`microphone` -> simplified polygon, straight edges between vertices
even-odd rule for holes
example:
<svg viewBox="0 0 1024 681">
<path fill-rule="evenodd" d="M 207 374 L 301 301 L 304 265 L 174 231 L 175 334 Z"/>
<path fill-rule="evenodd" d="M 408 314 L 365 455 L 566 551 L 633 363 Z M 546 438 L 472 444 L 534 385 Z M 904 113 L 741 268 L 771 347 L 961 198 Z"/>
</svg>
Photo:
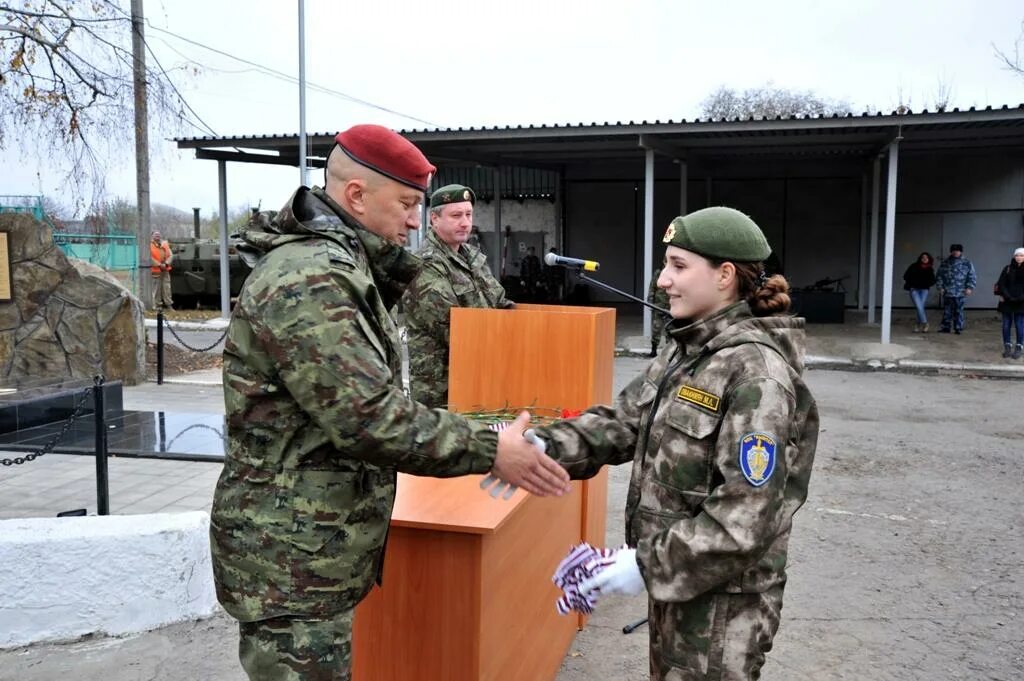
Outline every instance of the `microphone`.
<svg viewBox="0 0 1024 681">
<path fill-rule="evenodd" d="M 598 270 L 600 266 L 599 262 L 595 261 L 560 256 L 554 253 L 548 252 L 544 258 L 544 262 L 549 266 L 561 266 L 569 268 L 580 269 L 590 272 L 594 272 Z"/>
</svg>

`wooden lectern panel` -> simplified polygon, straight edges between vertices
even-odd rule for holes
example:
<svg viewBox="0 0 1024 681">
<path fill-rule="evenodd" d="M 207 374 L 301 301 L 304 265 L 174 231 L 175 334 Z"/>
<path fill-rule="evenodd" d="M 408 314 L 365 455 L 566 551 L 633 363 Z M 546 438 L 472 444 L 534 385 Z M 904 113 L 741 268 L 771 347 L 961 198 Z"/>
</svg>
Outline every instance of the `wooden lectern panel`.
<svg viewBox="0 0 1024 681">
<path fill-rule="evenodd" d="M 479 488 L 480 476 L 440 479 L 400 475 L 385 559 L 383 588 L 376 588 L 357 606 L 353 630 L 353 678 L 357 681 L 548 681 L 554 679 L 582 618 L 556 615 L 555 603 L 560 591 L 550 582 L 553 569 L 572 546 L 583 540 L 604 544 L 607 473 L 590 480 L 573 484 L 573 492 L 559 498 L 537 498 L 520 491 L 509 501 L 492 499 Z M 611 401 L 615 314 L 613 309 L 522 305 L 513 310 L 452 309 L 449 405 L 456 411 L 530 406 L 574 410 Z"/>
</svg>

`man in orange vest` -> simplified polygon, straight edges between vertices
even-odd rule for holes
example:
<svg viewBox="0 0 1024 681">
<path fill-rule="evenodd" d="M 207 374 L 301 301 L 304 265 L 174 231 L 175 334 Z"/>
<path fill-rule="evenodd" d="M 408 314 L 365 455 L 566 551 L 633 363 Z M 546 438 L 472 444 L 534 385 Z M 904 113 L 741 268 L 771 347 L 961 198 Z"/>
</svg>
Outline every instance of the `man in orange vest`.
<svg viewBox="0 0 1024 681">
<path fill-rule="evenodd" d="M 173 255 L 168 242 L 162 239 L 160 231 L 153 231 L 150 245 L 151 255 L 151 273 L 153 277 L 153 308 L 162 307 L 172 309 L 172 298 L 170 276 Z"/>
</svg>

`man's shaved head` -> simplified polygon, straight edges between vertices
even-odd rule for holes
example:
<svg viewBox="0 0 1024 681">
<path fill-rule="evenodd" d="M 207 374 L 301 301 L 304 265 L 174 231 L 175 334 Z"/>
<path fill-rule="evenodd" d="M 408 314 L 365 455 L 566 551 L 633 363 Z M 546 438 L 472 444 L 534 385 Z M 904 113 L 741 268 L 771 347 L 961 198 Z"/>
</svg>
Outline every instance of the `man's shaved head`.
<svg viewBox="0 0 1024 681">
<path fill-rule="evenodd" d="M 358 163 L 349 157 L 339 146 L 335 146 L 329 155 L 327 163 L 327 171 L 325 189 L 329 195 L 339 190 L 348 182 L 352 180 L 360 180 L 366 183 L 367 188 L 375 188 L 383 178 L 380 174 Z"/>
</svg>

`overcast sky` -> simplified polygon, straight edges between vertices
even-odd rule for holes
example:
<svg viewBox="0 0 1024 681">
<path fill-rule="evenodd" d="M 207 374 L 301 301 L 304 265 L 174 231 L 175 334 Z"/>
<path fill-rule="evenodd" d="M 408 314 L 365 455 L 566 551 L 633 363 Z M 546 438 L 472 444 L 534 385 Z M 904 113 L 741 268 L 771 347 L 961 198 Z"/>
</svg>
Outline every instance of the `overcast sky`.
<svg viewBox="0 0 1024 681">
<path fill-rule="evenodd" d="M 767 83 L 849 101 L 858 112 L 868 106 L 887 111 L 896 107 L 900 91 L 914 111 L 932 103 L 941 80 L 953 88 L 953 105 L 962 107 L 1024 103 L 1024 79 L 1001 68 L 992 44 L 1011 52 L 1023 26 L 1024 4 L 1020 0 L 932 1 L 850 0 L 844 3 L 807 0 L 692 2 L 688 0 L 528 0 L 447 2 L 306 0 L 307 81 L 409 116 L 393 114 L 334 95 L 310 90 L 307 96 L 307 130 L 332 133 L 356 123 L 371 122 L 404 128 L 695 118 L 702 100 L 720 85 L 742 89 Z M 197 76 L 176 81 L 191 106 L 218 135 L 298 133 L 298 86 L 250 66 L 164 33 L 159 28 L 254 63 L 298 76 L 297 1 L 253 0 L 243 3 L 213 0 L 146 0 L 147 39 L 166 68 L 189 61 L 202 65 Z M 178 152 L 170 141 L 153 135 L 152 201 L 187 209 L 199 205 L 207 216 L 217 205 L 216 162 L 195 160 L 190 151 Z M 228 164 L 228 204 L 279 207 L 298 183 L 298 169 Z M 2 193 L 57 194 L 61 175 L 48 160 L 24 159 L 3 186 Z M 107 186 L 113 194 L 134 200 L 134 160 L 129 156 L 113 160 Z M 207 134 L 187 127 L 181 136 Z"/>
</svg>

